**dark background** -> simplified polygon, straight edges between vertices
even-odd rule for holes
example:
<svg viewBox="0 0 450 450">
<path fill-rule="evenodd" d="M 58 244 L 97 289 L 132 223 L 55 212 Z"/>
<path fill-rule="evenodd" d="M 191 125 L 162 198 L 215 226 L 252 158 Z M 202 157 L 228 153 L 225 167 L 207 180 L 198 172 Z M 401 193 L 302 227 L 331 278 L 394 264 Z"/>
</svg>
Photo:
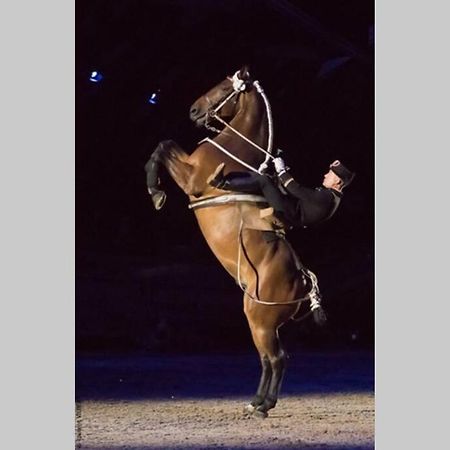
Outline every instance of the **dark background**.
<svg viewBox="0 0 450 450">
<path fill-rule="evenodd" d="M 155 212 L 146 189 L 144 165 L 155 147 L 163 139 L 173 139 L 190 153 L 208 132 L 196 129 L 187 116 L 192 101 L 247 63 L 254 78 L 259 80 L 271 103 L 274 121 L 274 147 L 281 147 L 297 179 L 310 187 L 319 185 L 330 162 L 338 158 L 357 173 L 333 219 L 312 229 L 291 232 L 289 239 L 305 264 L 317 274 L 329 320 L 327 329 L 319 329 L 309 320 L 287 324 L 280 330 L 289 351 L 300 348 L 373 347 L 374 338 L 374 9 L 372 1 L 202 0 L 76 1 L 76 351 L 163 352 L 235 351 L 253 348 L 242 306 L 242 293 L 210 252 L 187 205 L 187 197 L 164 172 L 161 178 L 169 198 L 162 211 Z M 89 74 L 95 69 L 105 76 L 100 83 L 89 82 Z M 148 104 L 148 97 L 160 89 L 157 105 Z"/>
</svg>

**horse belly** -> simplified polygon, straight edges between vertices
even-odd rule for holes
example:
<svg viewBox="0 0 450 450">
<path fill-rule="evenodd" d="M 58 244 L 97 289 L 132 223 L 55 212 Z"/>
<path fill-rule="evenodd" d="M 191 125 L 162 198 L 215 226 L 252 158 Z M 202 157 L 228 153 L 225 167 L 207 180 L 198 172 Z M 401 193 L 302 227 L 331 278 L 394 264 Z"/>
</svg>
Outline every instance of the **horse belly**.
<svg viewBox="0 0 450 450">
<path fill-rule="evenodd" d="M 216 257 L 228 272 L 236 279 L 237 273 L 237 263 L 239 248 L 239 230 L 240 218 L 238 209 L 233 205 L 222 205 L 196 210 L 195 213 L 200 229 L 208 245 Z"/>
</svg>

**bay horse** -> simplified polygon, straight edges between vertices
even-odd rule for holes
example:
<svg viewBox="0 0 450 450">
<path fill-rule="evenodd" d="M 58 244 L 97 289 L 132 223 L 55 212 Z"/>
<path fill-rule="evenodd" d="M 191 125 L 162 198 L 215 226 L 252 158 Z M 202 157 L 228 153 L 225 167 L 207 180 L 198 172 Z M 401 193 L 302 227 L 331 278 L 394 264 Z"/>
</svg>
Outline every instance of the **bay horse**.
<svg viewBox="0 0 450 450">
<path fill-rule="evenodd" d="M 207 180 L 220 163 L 225 163 L 225 172 L 255 170 L 263 171 L 271 152 L 271 125 L 270 108 L 259 83 L 251 79 L 248 68 L 244 66 L 232 77 L 228 77 L 194 102 L 190 109 L 190 119 L 198 126 L 205 126 L 219 133 L 214 139 L 205 138 L 190 155 L 171 139 L 159 143 L 145 166 L 147 174 L 147 186 L 156 209 L 161 209 L 167 196 L 160 185 L 159 172 L 162 165 L 188 197 L 204 238 L 218 260 L 244 291 L 243 306 L 254 344 L 259 354 L 262 369 L 259 383 L 255 396 L 244 409 L 244 413 L 259 417 L 267 417 L 267 412 L 276 405 L 286 365 L 286 355 L 279 338 L 278 329 L 298 312 L 301 302 L 306 299 L 317 302 L 318 289 L 313 274 L 302 266 L 297 256 L 284 236 L 283 230 L 276 227 L 276 223 L 261 217 L 261 210 L 267 210 L 267 203 L 262 196 L 226 192 L 208 185 Z M 223 130 L 214 129 L 212 123 L 221 123 L 226 125 Z"/>
</svg>

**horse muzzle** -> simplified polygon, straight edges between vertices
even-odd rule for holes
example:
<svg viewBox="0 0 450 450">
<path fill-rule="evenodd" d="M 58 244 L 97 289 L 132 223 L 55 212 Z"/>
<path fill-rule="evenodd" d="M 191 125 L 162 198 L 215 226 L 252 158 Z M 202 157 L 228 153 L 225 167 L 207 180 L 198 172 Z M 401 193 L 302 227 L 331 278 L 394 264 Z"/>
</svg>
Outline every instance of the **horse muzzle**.
<svg viewBox="0 0 450 450">
<path fill-rule="evenodd" d="M 189 116 L 192 121 L 196 123 L 200 120 L 205 118 L 206 114 L 206 113 L 203 108 L 198 108 L 194 106 L 192 106 L 189 113 Z"/>
<path fill-rule="evenodd" d="M 196 118 L 191 117 L 191 119 L 194 123 L 196 127 L 200 127 L 204 126 L 207 121 L 207 115 L 206 113 Z"/>
<path fill-rule="evenodd" d="M 194 123 L 196 127 L 201 127 L 205 125 L 210 119 L 211 116 L 210 116 L 209 112 L 203 112 L 192 114 L 192 111 L 190 114 L 190 118 Z"/>
</svg>

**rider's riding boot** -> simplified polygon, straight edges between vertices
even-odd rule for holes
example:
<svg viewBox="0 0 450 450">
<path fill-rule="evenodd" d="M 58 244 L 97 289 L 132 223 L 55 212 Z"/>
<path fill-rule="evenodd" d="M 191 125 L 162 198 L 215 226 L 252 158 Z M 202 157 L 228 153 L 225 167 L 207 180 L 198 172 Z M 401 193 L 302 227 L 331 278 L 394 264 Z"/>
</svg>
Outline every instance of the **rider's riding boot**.
<svg viewBox="0 0 450 450">
<path fill-rule="evenodd" d="M 221 163 L 207 180 L 208 184 L 219 189 L 239 192 L 252 193 L 259 193 L 261 190 L 260 179 L 261 175 L 247 172 L 232 172 L 226 175 L 223 174 L 225 164 Z"/>
</svg>

